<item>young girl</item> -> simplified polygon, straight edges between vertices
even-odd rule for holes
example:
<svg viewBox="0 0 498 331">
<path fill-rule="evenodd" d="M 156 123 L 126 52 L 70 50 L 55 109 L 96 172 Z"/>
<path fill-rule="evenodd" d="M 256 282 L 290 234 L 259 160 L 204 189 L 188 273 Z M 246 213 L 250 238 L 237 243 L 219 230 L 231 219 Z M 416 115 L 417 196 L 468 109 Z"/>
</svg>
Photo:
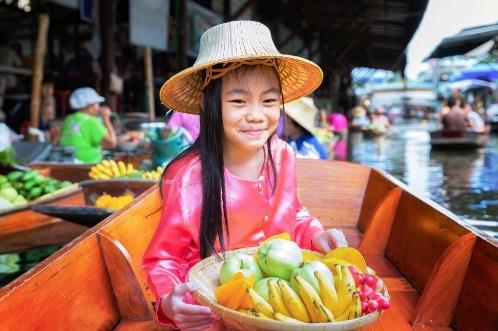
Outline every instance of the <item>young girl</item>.
<svg viewBox="0 0 498 331">
<path fill-rule="evenodd" d="M 161 181 L 163 205 L 161 219 L 143 259 L 143 266 L 149 277 L 149 283 L 156 297 L 156 306 L 159 322 L 175 326 L 183 330 L 207 330 L 218 318 L 206 307 L 196 305 L 189 293 L 197 289 L 195 285 L 184 281 L 189 269 L 201 259 L 218 252 L 256 245 L 267 237 L 287 231 L 301 247 L 326 252 L 337 246 L 347 246 L 343 233 L 334 229 L 324 231 L 319 221 L 310 216 L 297 197 L 294 155 L 291 147 L 274 135 L 283 103 L 311 93 L 322 81 L 322 72 L 316 64 L 302 58 L 280 54 L 273 44 L 269 30 L 259 22 L 237 21 L 215 26 L 202 35 L 198 59 L 194 66 L 175 75 L 164 84 L 160 93 L 162 102 L 167 106 L 178 111 L 200 115 L 200 135 L 193 145 L 177 157 L 165 170 Z"/>
</svg>

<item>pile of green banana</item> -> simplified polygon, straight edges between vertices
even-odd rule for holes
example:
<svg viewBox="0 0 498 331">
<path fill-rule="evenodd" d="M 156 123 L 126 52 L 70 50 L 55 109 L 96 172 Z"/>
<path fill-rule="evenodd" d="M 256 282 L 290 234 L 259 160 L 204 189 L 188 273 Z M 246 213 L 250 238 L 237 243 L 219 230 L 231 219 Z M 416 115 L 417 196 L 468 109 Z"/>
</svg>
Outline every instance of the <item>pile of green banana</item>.
<svg viewBox="0 0 498 331">
<path fill-rule="evenodd" d="M 10 187 L 15 189 L 19 194 L 29 201 L 34 200 L 44 195 L 52 193 L 58 190 L 72 185 L 72 183 L 68 181 L 61 181 L 48 177 L 43 176 L 36 170 L 31 170 L 27 171 L 12 171 L 5 176 L 6 181 L 0 179 L 2 182 L 0 188 Z"/>
</svg>

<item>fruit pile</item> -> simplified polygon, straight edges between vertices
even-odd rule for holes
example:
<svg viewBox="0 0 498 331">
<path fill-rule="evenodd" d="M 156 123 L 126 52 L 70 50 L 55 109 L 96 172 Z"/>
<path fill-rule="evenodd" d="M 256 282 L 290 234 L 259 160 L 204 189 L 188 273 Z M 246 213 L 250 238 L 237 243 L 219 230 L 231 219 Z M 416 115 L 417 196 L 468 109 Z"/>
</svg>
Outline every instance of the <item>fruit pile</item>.
<svg viewBox="0 0 498 331">
<path fill-rule="evenodd" d="M 154 170 L 148 171 L 143 173 L 142 178 L 144 179 L 155 180 L 159 180 L 161 177 L 164 170 L 165 169 L 159 166 Z"/>
<path fill-rule="evenodd" d="M 102 162 L 96 165 L 91 167 L 89 174 L 90 178 L 98 180 L 100 179 L 123 178 L 137 178 L 131 176 L 138 171 L 130 164 L 126 165 L 123 161 L 107 160 L 103 160 Z"/>
<path fill-rule="evenodd" d="M 364 259 L 360 252 L 353 248 L 338 248 L 330 252 L 323 257 L 308 251 L 302 251 L 295 242 L 291 241 L 287 233 L 269 238 L 260 245 L 254 255 L 236 253 L 228 257 L 222 265 L 219 276 L 221 285 L 215 290 L 215 299 L 222 305 L 251 316 L 294 323 L 324 323 L 350 320 L 383 309 L 389 308 L 389 298 L 382 293 L 387 293 L 383 282 L 367 267 Z"/>
<path fill-rule="evenodd" d="M 4 176 L 0 176 L 0 188 L 12 188 L 25 199 L 29 201 L 34 200 L 44 195 L 52 193 L 58 190 L 72 185 L 72 183 L 68 181 L 61 181 L 48 177 L 44 177 L 36 170 L 30 170 L 28 171 L 13 171 Z"/>
<path fill-rule="evenodd" d="M 97 198 L 97 199 L 95 203 L 96 207 L 117 210 L 119 210 L 123 208 L 132 202 L 134 198 L 133 197 L 132 195 L 128 195 L 118 196 L 115 197 L 108 194 L 104 194 Z"/>
<path fill-rule="evenodd" d="M 158 167 L 154 170 L 149 171 L 145 172 L 134 168 L 133 164 L 126 164 L 122 161 L 108 160 L 103 160 L 102 162 L 90 168 L 89 177 L 96 180 L 119 179 L 138 179 L 159 180 L 161 176 L 164 169 L 162 167 Z"/>
</svg>

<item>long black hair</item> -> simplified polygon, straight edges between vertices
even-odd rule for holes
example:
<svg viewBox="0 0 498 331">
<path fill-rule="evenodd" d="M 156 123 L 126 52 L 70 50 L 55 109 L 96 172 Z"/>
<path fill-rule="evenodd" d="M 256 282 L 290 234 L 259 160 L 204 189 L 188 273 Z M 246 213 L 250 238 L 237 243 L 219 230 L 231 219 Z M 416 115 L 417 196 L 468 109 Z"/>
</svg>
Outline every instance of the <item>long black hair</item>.
<svg viewBox="0 0 498 331">
<path fill-rule="evenodd" d="M 223 152 L 224 148 L 223 144 L 224 134 L 221 106 L 222 79 L 214 79 L 204 89 L 203 107 L 200 113 L 200 134 L 194 143 L 172 160 L 164 170 L 160 183 L 161 188 L 166 173 L 172 164 L 188 155 L 198 155 L 201 162 L 202 194 L 202 206 L 200 227 L 199 231 L 200 253 L 201 259 L 216 253 L 215 246 L 216 239 L 218 238 L 223 255 L 226 249 L 225 240 L 225 231 L 228 245 L 229 237 L 229 230 L 226 203 L 226 199 Z M 273 176 L 273 180 L 270 184 L 274 193 L 277 177 L 276 169 L 271 150 L 271 136 L 266 145 L 266 152 Z M 244 65 L 234 70 L 241 73 L 256 67 Z M 276 70 L 280 91 L 282 91 L 280 78 Z"/>
</svg>

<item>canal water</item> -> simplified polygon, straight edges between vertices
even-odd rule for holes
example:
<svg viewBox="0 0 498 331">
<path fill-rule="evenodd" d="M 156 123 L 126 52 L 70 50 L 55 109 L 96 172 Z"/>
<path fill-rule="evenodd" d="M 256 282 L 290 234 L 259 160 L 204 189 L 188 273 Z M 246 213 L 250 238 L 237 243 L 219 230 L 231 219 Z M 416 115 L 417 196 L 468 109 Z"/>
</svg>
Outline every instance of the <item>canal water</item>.
<svg viewBox="0 0 498 331">
<path fill-rule="evenodd" d="M 430 144 L 429 131 L 437 128 L 437 123 L 425 122 L 404 122 L 394 125 L 387 136 L 367 139 L 360 133 L 351 133 L 347 144 L 335 155 L 336 159 L 346 158 L 350 161 L 376 167 L 386 171 L 403 182 L 415 192 L 436 202 L 448 209 L 472 225 L 486 232 L 493 237 L 498 238 L 498 135 L 491 135 L 488 144 L 483 148 L 472 150 L 460 150 L 456 151 L 432 150 Z"/>
</svg>

